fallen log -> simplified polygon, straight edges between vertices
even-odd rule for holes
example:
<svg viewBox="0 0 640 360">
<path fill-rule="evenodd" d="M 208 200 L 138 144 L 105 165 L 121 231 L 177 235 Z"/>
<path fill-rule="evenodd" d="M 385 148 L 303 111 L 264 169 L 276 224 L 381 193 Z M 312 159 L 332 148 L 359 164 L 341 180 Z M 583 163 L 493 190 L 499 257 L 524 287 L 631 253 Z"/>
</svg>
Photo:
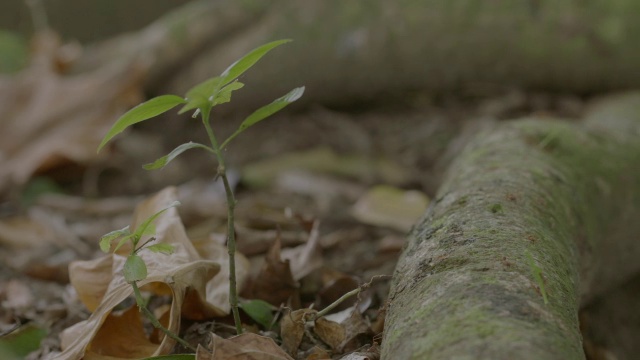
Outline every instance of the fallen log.
<svg viewBox="0 0 640 360">
<path fill-rule="evenodd" d="M 428 212 L 412 231 L 395 272 L 383 342 L 383 359 L 450 359 L 457 358 L 510 359 L 584 359 L 578 316 L 579 306 L 639 273 L 640 190 L 640 94 L 629 94 L 604 101 L 595 106 L 582 123 L 533 119 L 504 123 L 492 130 L 478 135 L 452 164 Z"/>
<path fill-rule="evenodd" d="M 484 93 L 511 87 L 582 94 L 640 86 L 640 73 L 637 69 L 640 48 L 635 45 L 640 33 L 640 13 L 636 0 L 576 2 L 540 1 L 422 0 L 383 1 L 379 0 L 312 0 L 303 2 L 288 0 L 257 1 L 199 0 L 169 14 L 137 33 L 115 39 L 90 49 L 78 65 L 78 69 L 95 66 L 96 62 L 110 62 L 132 59 L 132 55 L 144 57 L 152 62 L 148 85 L 153 91 L 180 93 L 194 84 L 219 73 L 242 54 L 268 41 L 281 38 L 293 38 L 292 44 L 266 57 L 257 70 L 246 73 L 246 82 L 251 88 L 237 95 L 238 100 L 225 108 L 255 108 L 296 86 L 307 85 L 304 101 L 328 104 L 349 104 L 355 100 L 388 98 L 405 91 L 423 91 L 440 94 L 462 89 L 476 93 Z"/>
</svg>

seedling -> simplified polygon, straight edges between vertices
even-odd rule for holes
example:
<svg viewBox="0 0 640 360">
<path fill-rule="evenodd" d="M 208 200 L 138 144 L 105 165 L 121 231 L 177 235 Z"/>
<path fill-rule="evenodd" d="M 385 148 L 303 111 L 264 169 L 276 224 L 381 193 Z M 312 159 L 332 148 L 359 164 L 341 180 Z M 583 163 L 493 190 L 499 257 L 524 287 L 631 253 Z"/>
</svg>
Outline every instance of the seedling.
<svg viewBox="0 0 640 360">
<path fill-rule="evenodd" d="M 110 252 L 112 240 L 120 239 L 113 250 L 114 253 L 122 247 L 125 243 L 130 242 L 131 249 L 123 267 L 123 274 L 125 281 L 131 285 L 133 289 L 136 302 L 139 309 L 149 320 L 153 326 L 163 331 L 166 335 L 180 343 L 182 345 L 195 351 L 192 346 L 175 334 L 163 326 L 148 308 L 137 284 L 137 282 L 147 278 L 147 267 L 145 263 L 138 253 L 143 250 L 147 250 L 170 255 L 175 250 L 172 245 L 164 243 L 149 244 L 155 240 L 154 236 L 156 232 L 154 222 L 158 216 L 170 208 L 180 205 L 177 201 L 157 212 L 149 217 L 132 232 L 127 225 L 122 229 L 113 231 L 103 236 L 100 240 L 100 247 L 103 252 Z M 151 236 L 139 246 L 142 237 Z"/>
<path fill-rule="evenodd" d="M 162 95 L 142 103 L 123 115 L 106 134 L 98 148 L 98 152 L 115 136 L 134 124 L 147 120 L 166 112 L 181 104 L 180 114 L 193 110 L 193 118 L 200 116 L 209 139 L 210 144 L 206 145 L 192 142 L 182 144 L 166 155 L 149 164 L 142 166 L 148 170 L 161 169 L 183 152 L 195 148 L 203 149 L 211 153 L 217 161 L 217 175 L 222 179 L 226 193 L 228 213 L 227 234 L 227 244 L 229 256 L 230 303 L 237 333 L 242 334 L 242 328 L 239 315 L 235 270 L 235 251 L 236 247 L 234 225 L 234 210 L 236 201 L 226 174 L 224 151 L 231 141 L 250 127 L 270 116 L 301 97 L 304 91 L 304 87 L 295 88 L 288 93 L 255 111 L 244 120 L 236 131 L 220 144 L 217 139 L 210 123 L 210 113 L 213 107 L 230 101 L 233 91 L 240 89 L 245 85 L 236 79 L 240 76 L 271 50 L 291 40 L 278 40 L 261 46 L 251 51 L 231 65 L 218 76 L 210 78 L 190 89 L 184 97 L 173 95 Z M 127 261 L 130 272 L 128 280 L 136 290 L 136 281 L 146 278 L 146 267 L 140 257 L 133 253 Z M 134 239 L 137 232 L 139 236 L 147 230 L 137 230 L 131 235 L 126 228 L 106 235 L 111 240 L 121 236 L 127 239 Z M 138 300 L 139 289 L 136 293 L 136 300 Z M 148 250 L 156 245 L 149 245 Z"/>
</svg>

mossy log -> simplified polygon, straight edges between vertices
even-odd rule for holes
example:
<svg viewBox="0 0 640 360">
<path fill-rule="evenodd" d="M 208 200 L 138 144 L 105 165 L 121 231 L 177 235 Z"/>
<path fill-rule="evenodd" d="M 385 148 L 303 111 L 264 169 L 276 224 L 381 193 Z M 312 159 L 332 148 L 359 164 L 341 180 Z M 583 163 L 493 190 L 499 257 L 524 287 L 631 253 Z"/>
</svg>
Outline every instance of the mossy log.
<svg viewBox="0 0 640 360">
<path fill-rule="evenodd" d="M 394 275 L 383 344 L 383 359 L 584 359 L 578 316 L 580 306 L 596 296 L 601 295 L 640 271 L 640 164 L 640 94 L 629 94 L 599 102 L 582 123 L 553 120 L 529 119 L 503 123 L 491 131 L 478 135 L 452 164 L 428 212 L 412 231 Z"/>
<path fill-rule="evenodd" d="M 601 1 L 423 0 L 311 0 L 305 1 L 283 0 L 259 1 L 199 0 L 165 16 L 140 32 L 93 47 L 79 65 L 78 69 L 104 62 L 142 57 L 152 63 L 148 84 L 155 91 L 179 93 L 196 83 L 219 73 L 242 54 L 257 46 L 274 39 L 291 38 L 295 42 L 266 56 L 256 70 L 246 73 L 245 81 L 251 87 L 236 95 L 238 99 L 224 108 L 242 107 L 255 108 L 296 86 L 307 85 L 307 91 L 303 100 L 331 104 L 378 98 L 413 90 L 440 93 L 462 89 L 479 93 L 510 87 L 585 94 L 640 85 L 640 73 L 637 69 L 640 49 L 636 44 L 640 34 L 640 2 L 635 0 Z"/>
</svg>

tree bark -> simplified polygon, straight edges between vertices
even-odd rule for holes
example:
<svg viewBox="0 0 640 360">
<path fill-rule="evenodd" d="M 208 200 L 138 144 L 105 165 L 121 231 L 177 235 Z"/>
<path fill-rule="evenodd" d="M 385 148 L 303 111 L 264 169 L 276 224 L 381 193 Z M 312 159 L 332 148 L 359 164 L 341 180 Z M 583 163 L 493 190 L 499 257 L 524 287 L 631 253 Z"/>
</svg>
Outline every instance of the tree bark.
<svg viewBox="0 0 640 360">
<path fill-rule="evenodd" d="M 502 124 L 493 130 L 479 135 L 465 149 L 452 165 L 428 212 L 412 231 L 395 272 L 383 344 L 383 359 L 450 359 L 457 358 L 510 359 L 584 359 L 578 320 L 579 306 L 640 271 L 638 234 L 640 230 L 640 126 L 640 94 L 630 94 L 607 100 L 594 107 L 582 124 L 553 120 L 523 120 Z"/>
<path fill-rule="evenodd" d="M 110 42 L 105 48 L 120 49 L 117 56 L 95 48 L 97 56 L 89 53 L 88 57 L 100 61 L 129 58 L 127 54 L 145 55 L 154 60 L 148 84 L 166 91 L 180 93 L 194 84 L 219 73 L 242 54 L 267 41 L 292 37 L 294 43 L 269 55 L 244 78 L 251 87 L 235 96 L 244 100 L 231 103 L 226 109 L 255 108 L 296 86 L 307 85 L 304 101 L 333 104 L 398 95 L 398 92 L 415 90 L 441 93 L 462 89 L 482 93 L 496 88 L 519 87 L 581 94 L 636 86 L 640 85 L 640 72 L 636 70 L 640 55 L 640 47 L 635 46 L 640 34 L 640 2 L 633 0 L 605 1 L 567 1 L 397 0 L 311 0 L 302 2 L 289 0 L 254 1 L 200 0 L 164 17 L 139 33 Z"/>
</svg>

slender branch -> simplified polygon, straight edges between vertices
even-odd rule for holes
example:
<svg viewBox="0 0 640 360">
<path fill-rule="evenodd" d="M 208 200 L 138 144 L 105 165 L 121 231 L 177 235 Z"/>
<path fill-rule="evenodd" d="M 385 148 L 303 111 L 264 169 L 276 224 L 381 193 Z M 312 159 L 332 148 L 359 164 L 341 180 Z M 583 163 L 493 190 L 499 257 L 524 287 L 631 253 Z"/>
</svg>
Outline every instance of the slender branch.
<svg viewBox="0 0 640 360">
<path fill-rule="evenodd" d="M 134 281 L 130 283 L 133 289 L 137 305 L 139 309 L 149 320 L 153 326 L 159 329 L 164 332 L 167 336 L 174 340 L 183 346 L 195 352 L 197 350 L 187 342 L 171 331 L 163 326 L 151 311 L 145 306 L 143 297 L 138 286 L 137 287 L 137 282 Z"/>
<path fill-rule="evenodd" d="M 202 112 L 202 119 L 211 143 L 218 161 L 218 175 L 222 178 L 225 190 L 227 201 L 228 216 L 227 227 L 227 232 L 228 240 L 227 245 L 229 257 L 230 306 L 232 311 L 237 334 L 239 335 L 243 333 L 238 307 L 238 301 L 236 275 L 235 258 L 236 246 L 234 222 L 234 212 L 236 201 L 226 173 L 226 168 L 223 155 L 209 122 L 209 112 Z"/>
<path fill-rule="evenodd" d="M 327 315 L 329 312 L 346 300 L 351 297 L 358 294 L 363 289 L 360 287 L 357 288 L 352 290 L 346 293 L 338 299 L 331 304 L 326 307 L 322 310 L 318 312 L 317 311 L 316 318 L 318 318 Z"/>
<path fill-rule="evenodd" d="M 143 249 L 147 244 L 157 239 L 156 238 L 154 235 L 153 237 L 151 237 L 140 246 L 136 249 L 135 248 L 133 252 L 136 253 Z"/>
<path fill-rule="evenodd" d="M 361 291 L 366 289 L 370 287 L 373 281 L 380 279 L 386 278 L 390 278 L 390 275 L 374 275 L 369 282 L 365 283 L 354 289 L 346 293 L 338 299 L 320 311 L 316 312 L 315 319 L 326 315 L 343 302 L 354 295 L 358 295 Z"/>
</svg>

